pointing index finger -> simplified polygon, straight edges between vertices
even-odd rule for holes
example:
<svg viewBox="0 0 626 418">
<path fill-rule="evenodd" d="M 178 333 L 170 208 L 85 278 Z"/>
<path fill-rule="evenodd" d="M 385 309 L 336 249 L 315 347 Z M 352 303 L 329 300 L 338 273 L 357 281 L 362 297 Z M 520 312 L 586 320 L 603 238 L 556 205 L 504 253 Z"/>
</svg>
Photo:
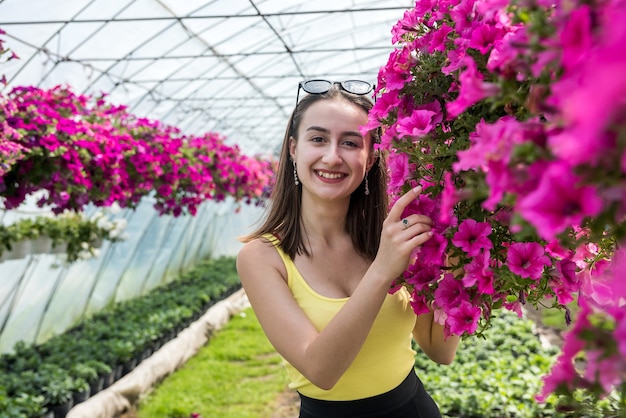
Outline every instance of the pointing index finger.
<svg viewBox="0 0 626 418">
<path fill-rule="evenodd" d="M 397 219 L 399 221 L 404 210 L 422 191 L 422 186 L 417 186 L 406 193 L 397 200 L 394 204 L 389 213 L 389 217 Z"/>
</svg>

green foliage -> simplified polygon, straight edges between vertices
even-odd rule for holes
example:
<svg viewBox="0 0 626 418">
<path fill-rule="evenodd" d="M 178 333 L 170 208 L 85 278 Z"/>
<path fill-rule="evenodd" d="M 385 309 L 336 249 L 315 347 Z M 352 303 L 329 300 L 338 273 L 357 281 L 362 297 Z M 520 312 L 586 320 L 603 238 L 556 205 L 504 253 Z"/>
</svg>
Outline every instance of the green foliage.
<svg viewBox="0 0 626 418">
<path fill-rule="evenodd" d="M 536 418 L 581 416 L 562 409 L 558 398 L 553 395 L 542 404 L 536 402 L 534 396 L 539 393 L 542 386 L 542 378 L 550 369 L 556 357 L 557 348 L 544 348 L 534 332 L 534 324 L 531 320 L 520 319 L 514 314 L 507 311 L 501 311 L 498 316 L 494 316 L 491 323 L 492 327 L 484 332 L 484 338 L 465 339 L 461 342 L 454 362 L 449 366 L 438 365 L 430 360 L 417 347 L 416 369 L 426 388 L 441 408 L 443 415 L 449 417 L 484 418 Z M 584 417 L 603 417 L 611 408 L 608 400 L 589 408 Z"/>
<path fill-rule="evenodd" d="M 157 289 L 146 296 L 115 305 L 87 319 L 65 333 L 54 337 L 36 348 L 19 341 L 14 347 L 14 352 L 0 356 L 0 405 L 10 404 L 13 412 L 1 416 L 5 418 L 23 417 L 21 404 L 27 405 L 42 413 L 45 405 L 52 405 L 70 399 L 74 393 L 84 391 L 95 378 L 109 373 L 125 362 L 143 355 L 146 349 L 153 350 L 176 335 L 176 330 L 183 328 L 205 311 L 211 305 L 240 286 L 233 256 L 203 261 L 195 268 L 178 279 Z M 38 417 L 34 412 L 28 417 Z"/>
</svg>

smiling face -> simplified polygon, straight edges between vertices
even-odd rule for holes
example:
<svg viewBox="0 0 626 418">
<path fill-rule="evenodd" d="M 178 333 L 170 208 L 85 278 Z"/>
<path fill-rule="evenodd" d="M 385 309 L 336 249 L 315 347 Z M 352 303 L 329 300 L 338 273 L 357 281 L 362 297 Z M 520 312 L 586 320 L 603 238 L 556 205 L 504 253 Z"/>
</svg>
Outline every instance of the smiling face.
<svg viewBox="0 0 626 418">
<path fill-rule="evenodd" d="M 362 182 L 366 172 L 375 161 L 370 136 L 363 136 L 358 129 L 369 121 L 367 115 L 363 109 L 342 98 L 327 100 L 320 100 L 312 104 L 306 111 L 298 128 L 297 139 L 290 139 L 290 155 L 296 163 L 298 176 L 303 188 L 303 193 L 308 192 L 323 199 L 349 198 L 351 194 Z"/>
</svg>

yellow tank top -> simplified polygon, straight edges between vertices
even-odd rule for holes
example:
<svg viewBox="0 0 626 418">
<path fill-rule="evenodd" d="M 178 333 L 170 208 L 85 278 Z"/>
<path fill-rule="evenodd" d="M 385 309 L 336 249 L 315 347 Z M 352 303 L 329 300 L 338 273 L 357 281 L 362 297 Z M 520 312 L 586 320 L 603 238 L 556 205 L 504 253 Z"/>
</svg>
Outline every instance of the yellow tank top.
<svg viewBox="0 0 626 418">
<path fill-rule="evenodd" d="M 410 296 L 404 288 L 394 294 L 388 294 L 362 348 L 351 365 L 332 390 L 323 390 L 314 385 L 290 364 L 284 361 L 291 382 L 289 387 L 311 398 L 326 400 L 353 400 L 374 396 L 388 391 L 399 385 L 414 366 L 415 351 L 411 347 L 412 331 L 416 318 L 409 301 Z M 280 249 L 278 239 L 267 233 L 264 237 L 273 243 L 285 264 L 288 278 L 288 285 L 298 304 L 318 330 L 322 330 L 345 304 L 348 298 L 330 298 L 319 294 L 310 287 L 301 275 L 290 257 Z"/>
</svg>

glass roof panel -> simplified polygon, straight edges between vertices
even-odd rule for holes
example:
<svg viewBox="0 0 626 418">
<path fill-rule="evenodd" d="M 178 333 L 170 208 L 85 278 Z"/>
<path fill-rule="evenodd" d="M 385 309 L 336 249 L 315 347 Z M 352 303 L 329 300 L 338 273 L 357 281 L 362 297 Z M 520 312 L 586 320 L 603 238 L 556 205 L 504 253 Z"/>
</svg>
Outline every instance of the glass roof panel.
<svg viewBox="0 0 626 418">
<path fill-rule="evenodd" d="M 410 0 L 325 0 L 309 1 L 275 0 L 64 0 L 61 8 L 55 0 L 0 0 L 0 29 L 5 30 L 4 43 L 21 58 L 0 65 L 0 74 L 5 74 L 9 83 L 3 92 L 17 85 L 32 85 L 48 88 L 58 84 L 69 84 L 76 92 L 96 95 L 106 91 L 113 103 L 128 105 L 130 112 L 177 126 L 188 134 L 200 134 L 213 129 L 249 153 L 279 149 L 290 112 L 294 105 L 298 82 L 308 78 L 326 78 L 332 80 L 359 78 L 375 83 L 380 66 L 385 65 L 394 47 L 391 43 L 391 28 L 415 2 Z"/>
</svg>

